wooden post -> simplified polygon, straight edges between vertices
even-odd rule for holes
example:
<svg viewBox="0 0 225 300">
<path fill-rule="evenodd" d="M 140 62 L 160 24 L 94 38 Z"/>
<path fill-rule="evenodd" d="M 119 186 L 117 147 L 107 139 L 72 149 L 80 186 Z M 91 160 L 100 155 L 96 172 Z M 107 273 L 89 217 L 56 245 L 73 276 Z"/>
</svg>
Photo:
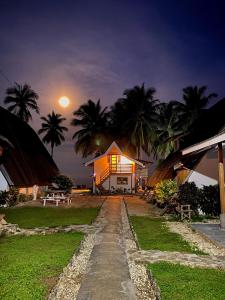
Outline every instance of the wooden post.
<svg viewBox="0 0 225 300">
<path fill-rule="evenodd" d="M 225 214 L 225 198 L 224 181 L 224 171 L 223 156 L 223 152 L 222 143 L 218 143 L 218 164 L 219 178 L 219 182 L 220 198 L 221 214 Z"/>
</svg>

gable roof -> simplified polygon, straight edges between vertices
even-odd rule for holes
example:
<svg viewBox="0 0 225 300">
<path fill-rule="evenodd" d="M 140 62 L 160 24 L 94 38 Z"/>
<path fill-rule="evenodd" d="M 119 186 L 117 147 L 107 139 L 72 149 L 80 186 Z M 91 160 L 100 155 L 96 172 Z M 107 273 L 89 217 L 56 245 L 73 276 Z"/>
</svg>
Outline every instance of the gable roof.
<svg viewBox="0 0 225 300">
<path fill-rule="evenodd" d="M 24 187 L 32 186 L 36 184 L 39 185 L 44 185 L 48 184 L 51 178 L 57 175 L 59 171 L 55 163 L 39 138 L 33 129 L 29 125 L 7 110 L 1 107 L 0 108 L 0 135 L 4 136 L 13 146 L 6 150 L 0 160 L 0 165 L 3 172 L 9 176 L 10 180 L 15 186 Z"/>
<path fill-rule="evenodd" d="M 183 142 L 181 144 L 181 148 L 183 149 L 212 137 L 213 136 L 218 134 L 225 129 L 225 98 L 223 98 L 211 107 L 204 112 L 196 121 L 194 124 L 192 132 L 185 137 Z"/>
<path fill-rule="evenodd" d="M 222 132 L 208 139 L 201 142 L 197 143 L 182 150 L 182 155 L 186 155 L 195 152 L 202 151 L 205 149 L 209 149 L 213 147 L 214 145 L 214 147 L 219 143 L 221 143 L 225 141 L 225 132 Z"/>
<path fill-rule="evenodd" d="M 117 150 L 112 153 L 114 154 L 117 154 L 122 155 L 142 167 L 145 167 L 143 163 L 135 159 L 129 157 L 123 154 L 117 143 L 114 140 L 112 143 L 106 151 L 106 152 L 99 156 L 98 156 L 95 158 L 85 163 L 85 166 L 88 166 L 92 164 L 96 161 L 109 154 L 113 152 L 111 151 L 114 149 Z"/>
<path fill-rule="evenodd" d="M 224 98 L 218 102 L 210 108 L 195 122 L 193 131 L 185 137 L 183 142 L 181 144 L 181 149 L 187 148 L 194 144 L 197 144 L 210 138 L 216 135 L 220 132 L 224 132 L 225 120 L 225 98 Z M 175 165 L 181 163 L 185 167 L 189 169 L 194 169 L 210 148 L 210 147 L 200 152 L 192 153 L 183 157 L 181 150 L 171 154 L 155 169 L 153 173 L 150 177 L 148 183 L 150 186 L 154 186 L 154 185 L 162 180 L 169 179 L 174 179 L 176 175 L 174 168 Z"/>
<path fill-rule="evenodd" d="M 193 169 L 199 162 L 202 158 L 205 155 L 206 151 L 184 157 L 182 157 L 182 153 L 179 151 L 176 152 L 171 154 L 157 167 L 156 168 L 153 173 L 149 178 L 148 183 L 148 185 L 152 187 L 156 185 L 159 182 L 163 180 L 170 179 L 174 179 L 176 176 L 175 166 L 177 165 L 181 165 L 185 168 L 189 169 Z"/>
</svg>

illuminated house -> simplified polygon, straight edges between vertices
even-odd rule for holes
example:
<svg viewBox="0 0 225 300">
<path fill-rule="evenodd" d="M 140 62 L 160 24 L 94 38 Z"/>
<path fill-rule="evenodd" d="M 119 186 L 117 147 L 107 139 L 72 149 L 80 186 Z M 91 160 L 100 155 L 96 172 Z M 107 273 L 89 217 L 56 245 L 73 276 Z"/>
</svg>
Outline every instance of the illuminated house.
<svg viewBox="0 0 225 300">
<path fill-rule="evenodd" d="M 113 142 L 105 153 L 87 162 L 85 166 L 93 166 L 93 191 L 95 194 L 96 189 L 109 192 L 118 191 L 132 193 L 135 191 L 135 186 L 137 174 L 139 170 L 145 168 L 144 164 L 139 161 L 129 157 L 124 154 L 116 143 L 117 142 Z"/>
</svg>

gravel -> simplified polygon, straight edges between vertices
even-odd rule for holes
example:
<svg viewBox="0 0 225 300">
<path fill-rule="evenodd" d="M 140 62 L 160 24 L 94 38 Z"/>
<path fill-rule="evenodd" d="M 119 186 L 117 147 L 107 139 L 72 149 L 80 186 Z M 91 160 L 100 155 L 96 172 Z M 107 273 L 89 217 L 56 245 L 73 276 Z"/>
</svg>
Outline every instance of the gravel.
<svg viewBox="0 0 225 300">
<path fill-rule="evenodd" d="M 131 279 L 132 280 L 136 290 L 136 296 L 138 300 L 153 300 L 157 299 L 156 294 L 158 291 L 154 290 L 155 282 L 151 281 L 148 275 L 146 268 L 143 264 L 137 264 L 132 258 L 132 253 L 136 252 L 138 249 L 136 242 L 135 242 L 129 222 L 125 206 L 125 205 L 122 201 L 121 210 L 123 228 L 123 232 L 125 243 L 127 258 L 130 273 Z"/>
<path fill-rule="evenodd" d="M 63 270 L 63 272 L 60 276 L 58 282 L 51 292 L 49 296 L 48 300 L 75 300 L 77 296 L 80 287 L 81 281 L 85 273 L 86 268 L 93 248 L 94 247 L 96 235 L 94 234 L 88 234 L 85 238 L 81 244 L 80 248 L 77 253 L 75 253 L 70 262 Z"/>
<path fill-rule="evenodd" d="M 221 256 L 225 256 L 225 249 L 222 247 L 218 247 L 198 233 L 193 231 L 187 224 L 179 222 L 166 222 L 166 224 L 171 232 L 174 232 L 180 234 L 183 238 L 185 240 L 190 243 L 193 247 L 199 249 L 204 252 L 210 255 Z"/>
</svg>

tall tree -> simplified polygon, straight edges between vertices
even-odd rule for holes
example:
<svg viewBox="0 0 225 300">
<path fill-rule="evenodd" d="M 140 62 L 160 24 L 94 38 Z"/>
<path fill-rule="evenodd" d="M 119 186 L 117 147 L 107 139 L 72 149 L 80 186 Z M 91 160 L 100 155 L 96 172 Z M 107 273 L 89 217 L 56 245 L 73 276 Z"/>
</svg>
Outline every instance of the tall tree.
<svg viewBox="0 0 225 300">
<path fill-rule="evenodd" d="M 160 103 L 158 106 L 158 114 L 157 125 L 155 130 L 154 147 L 153 151 L 156 157 L 165 158 L 172 152 L 179 148 L 179 140 L 184 133 L 183 132 L 182 124 L 183 120 L 183 114 L 182 105 L 176 101 L 172 101 L 168 103 Z"/>
<path fill-rule="evenodd" d="M 10 104 L 10 106 L 8 106 L 8 110 L 16 115 L 24 121 L 28 122 L 33 119 L 30 111 L 31 109 L 37 113 L 39 113 L 39 108 L 36 101 L 37 101 L 39 97 L 37 93 L 32 89 L 30 85 L 26 84 L 22 85 L 15 83 L 14 87 L 9 87 L 6 91 L 6 96 L 4 100 L 5 105 L 6 104 Z"/>
<path fill-rule="evenodd" d="M 69 130 L 65 127 L 60 125 L 67 119 L 63 118 L 61 114 L 56 114 L 53 110 L 52 113 L 47 115 L 47 117 L 41 117 L 41 120 L 45 121 L 41 124 L 42 128 L 37 132 L 40 134 L 45 133 L 44 137 L 42 139 L 44 143 L 49 144 L 50 144 L 51 148 L 51 154 L 52 158 L 53 156 L 54 147 L 57 146 L 61 145 L 62 141 L 65 141 L 64 132 Z"/>
<path fill-rule="evenodd" d="M 194 121 L 200 116 L 211 100 L 217 97 L 217 94 L 215 93 L 206 94 L 207 88 L 207 86 L 200 86 L 202 87 L 194 86 L 189 86 L 183 89 L 183 118 L 185 122 L 184 123 L 185 127 L 184 130 L 189 131 Z"/>
<path fill-rule="evenodd" d="M 102 108 L 99 99 L 96 103 L 92 100 L 88 100 L 86 104 L 81 105 L 80 108 L 72 114 L 76 117 L 72 120 L 71 124 L 77 128 L 79 128 L 72 137 L 75 139 L 75 149 L 76 153 L 80 152 L 84 158 L 89 155 L 93 154 L 97 155 L 102 153 L 108 146 L 108 141 L 109 137 L 108 130 L 108 118 L 107 107 Z"/>
<path fill-rule="evenodd" d="M 136 86 L 131 89 L 124 90 L 124 97 L 118 100 L 111 109 L 111 126 L 115 135 L 122 138 L 126 138 L 136 149 L 136 153 L 139 159 L 140 158 L 141 148 L 150 155 L 151 145 L 151 139 L 153 132 L 153 128 L 157 118 L 156 108 L 157 106 L 158 100 L 154 99 L 155 89 L 153 88 L 145 88 L 144 83 L 140 86 Z"/>
</svg>

